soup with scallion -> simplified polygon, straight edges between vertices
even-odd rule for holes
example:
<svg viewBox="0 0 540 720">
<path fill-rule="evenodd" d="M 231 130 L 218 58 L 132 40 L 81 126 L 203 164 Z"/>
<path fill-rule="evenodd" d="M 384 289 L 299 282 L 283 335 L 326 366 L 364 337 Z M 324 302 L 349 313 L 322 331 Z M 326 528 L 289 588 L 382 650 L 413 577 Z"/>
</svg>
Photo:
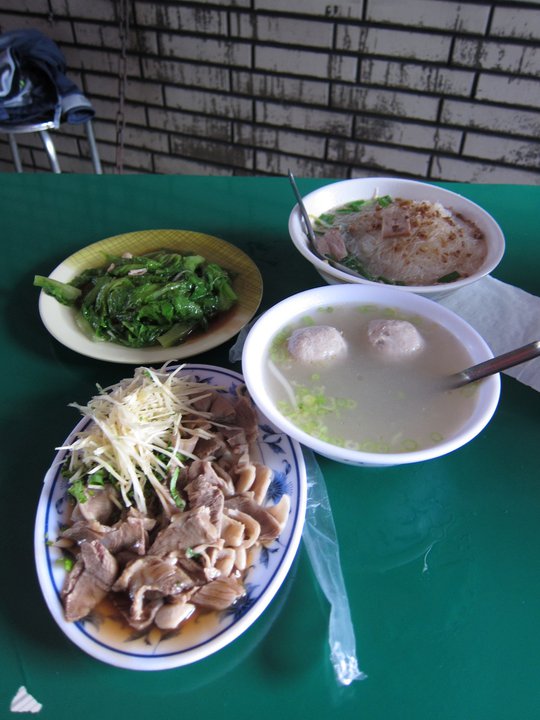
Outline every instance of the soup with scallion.
<svg viewBox="0 0 540 720">
<path fill-rule="evenodd" d="M 331 444 L 357 450 L 382 453 L 400 453 L 437 445 L 457 431 L 471 413 L 476 400 L 474 385 L 456 390 L 442 390 L 441 379 L 472 364 L 469 354 L 449 330 L 421 316 L 401 313 L 392 308 L 373 305 L 346 304 L 341 306 L 319 308 L 308 314 L 303 314 L 276 334 L 271 343 L 266 370 L 266 381 L 279 411 L 301 430 Z"/>
</svg>

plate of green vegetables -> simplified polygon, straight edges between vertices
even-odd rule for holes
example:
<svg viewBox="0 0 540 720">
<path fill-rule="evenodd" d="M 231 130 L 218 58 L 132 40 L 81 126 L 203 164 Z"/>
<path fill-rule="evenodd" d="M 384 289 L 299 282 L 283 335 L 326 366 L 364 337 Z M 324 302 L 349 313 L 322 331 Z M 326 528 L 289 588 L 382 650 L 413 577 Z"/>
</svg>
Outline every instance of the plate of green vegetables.
<svg viewBox="0 0 540 720">
<path fill-rule="evenodd" d="M 242 250 L 220 238 L 189 230 L 164 229 L 138 231 L 110 237 L 87 246 L 67 258 L 48 275 L 35 275 L 34 285 L 40 288 L 39 310 L 43 323 L 53 337 L 67 347 L 84 355 L 106 361 L 138 364 L 188 358 L 222 344 L 239 332 L 252 318 L 258 309 L 262 294 L 262 279 L 258 268 Z"/>
</svg>

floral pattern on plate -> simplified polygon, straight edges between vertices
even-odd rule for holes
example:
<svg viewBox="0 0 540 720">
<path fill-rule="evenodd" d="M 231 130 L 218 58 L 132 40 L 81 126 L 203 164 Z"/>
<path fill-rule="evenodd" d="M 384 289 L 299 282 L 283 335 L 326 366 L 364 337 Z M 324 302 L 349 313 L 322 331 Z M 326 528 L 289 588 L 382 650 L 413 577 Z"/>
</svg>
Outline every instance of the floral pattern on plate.
<svg viewBox="0 0 540 720">
<path fill-rule="evenodd" d="M 259 412 L 259 436 L 253 451 L 255 460 L 269 466 L 274 475 L 267 497 L 268 504 L 275 504 L 285 492 L 290 496 L 290 512 L 282 533 L 270 546 L 263 548 L 246 578 L 246 594 L 234 606 L 219 614 L 213 613 L 211 622 L 204 622 L 186 632 L 175 632 L 167 635 L 133 634 L 128 638 L 118 635 L 106 623 L 95 623 L 91 619 L 69 624 L 64 618 L 61 596 L 65 575 L 61 552 L 50 543 L 56 536 L 65 518 L 67 482 L 61 472 L 65 451 L 58 451 L 45 477 L 36 517 L 34 542 L 38 579 L 49 610 L 62 631 L 77 645 L 94 658 L 119 667 L 141 670 L 158 670 L 182 666 L 199 660 L 226 646 L 251 626 L 266 608 L 283 583 L 292 564 L 300 542 L 305 516 L 307 489 L 305 465 L 300 445 L 277 429 Z M 183 366 L 181 373 L 214 386 L 226 389 L 222 391 L 233 395 L 244 378 L 234 371 L 207 365 L 190 364 Z M 84 419 L 78 423 L 64 444 L 90 421 Z"/>
</svg>

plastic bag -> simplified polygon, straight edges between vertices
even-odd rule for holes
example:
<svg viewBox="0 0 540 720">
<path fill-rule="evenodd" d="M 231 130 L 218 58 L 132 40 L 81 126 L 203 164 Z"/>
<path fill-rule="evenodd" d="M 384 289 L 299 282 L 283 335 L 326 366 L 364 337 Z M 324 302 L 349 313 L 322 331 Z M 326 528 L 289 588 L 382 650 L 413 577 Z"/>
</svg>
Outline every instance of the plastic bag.
<svg viewBox="0 0 540 720">
<path fill-rule="evenodd" d="M 355 680 L 361 680 L 367 677 L 358 667 L 355 636 L 348 599 L 341 567 L 338 541 L 330 503 L 322 473 L 311 450 L 302 448 L 306 464 L 308 487 L 307 509 L 303 538 L 313 569 L 321 588 L 330 604 L 329 635 L 330 657 L 338 682 L 343 685 L 349 685 Z"/>
</svg>

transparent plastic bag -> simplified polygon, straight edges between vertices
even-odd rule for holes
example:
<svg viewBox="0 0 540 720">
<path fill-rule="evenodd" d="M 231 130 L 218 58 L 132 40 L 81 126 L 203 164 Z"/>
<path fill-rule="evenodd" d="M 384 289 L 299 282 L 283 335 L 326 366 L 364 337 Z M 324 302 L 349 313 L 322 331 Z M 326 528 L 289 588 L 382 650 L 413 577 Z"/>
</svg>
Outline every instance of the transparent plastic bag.
<svg viewBox="0 0 540 720">
<path fill-rule="evenodd" d="M 241 329 L 235 342 L 229 351 L 229 361 L 232 363 L 241 362 L 242 356 L 242 352 L 245 340 L 249 331 L 258 318 L 258 315 L 245 326 Z"/>
<path fill-rule="evenodd" d="M 329 499 L 321 470 L 311 450 L 302 448 L 306 464 L 308 487 L 307 509 L 303 538 L 315 575 L 330 605 L 329 634 L 330 657 L 338 682 L 343 685 L 348 685 L 357 680 L 365 679 L 366 675 L 358 667 L 355 636 L 345 584 L 341 568 L 338 540 Z"/>
<path fill-rule="evenodd" d="M 329 634 L 330 658 L 338 683 L 347 687 L 354 681 L 366 678 L 365 674 L 359 669 L 356 654 L 356 643 L 348 599 L 340 562 L 339 547 L 335 525 L 323 475 L 312 451 L 302 447 L 306 466 L 308 492 L 306 518 L 303 534 L 303 539 L 313 570 L 321 588 L 330 605 Z M 232 363 L 241 361 L 243 344 L 246 336 L 254 320 L 243 329 L 229 352 L 229 359 Z"/>
</svg>

